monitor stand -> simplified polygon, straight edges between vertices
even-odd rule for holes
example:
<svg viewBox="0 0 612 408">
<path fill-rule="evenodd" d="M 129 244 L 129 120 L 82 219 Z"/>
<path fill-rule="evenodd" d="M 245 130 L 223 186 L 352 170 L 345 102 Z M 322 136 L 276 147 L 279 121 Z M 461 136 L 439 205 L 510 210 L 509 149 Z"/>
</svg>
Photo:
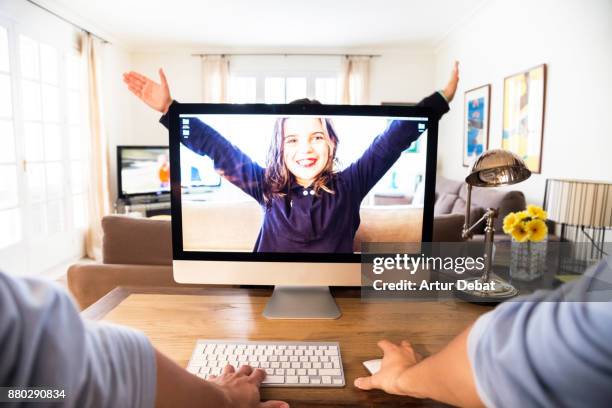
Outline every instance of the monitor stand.
<svg viewBox="0 0 612 408">
<path fill-rule="evenodd" d="M 341 313 L 327 286 L 275 286 L 273 293 L 266 306 L 263 312 L 263 316 L 269 319 L 336 319 L 340 317 Z"/>
</svg>

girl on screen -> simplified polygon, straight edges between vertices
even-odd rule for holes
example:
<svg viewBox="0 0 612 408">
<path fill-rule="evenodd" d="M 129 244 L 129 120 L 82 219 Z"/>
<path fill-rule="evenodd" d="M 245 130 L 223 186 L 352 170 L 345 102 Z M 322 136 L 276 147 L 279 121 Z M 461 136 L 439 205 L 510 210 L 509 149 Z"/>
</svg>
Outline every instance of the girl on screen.
<svg viewBox="0 0 612 408">
<path fill-rule="evenodd" d="M 290 116 L 276 121 L 267 161 L 267 167 L 263 168 L 211 127 L 198 120 L 191 120 L 189 137 L 180 139 L 182 143 L 197 154 L 209 156 L 222 176 L 256 200 L 264 210 L 263 222 L 254 248 L 254 252 L 352 253 L 354 238 L 360 223 L 359 211 L 362 200 L 391 167 L 400 156 L 422 133 L 415 121 L 393 120 L 386 130 L 374 140 L 361 157 L 342 171 L 336 171 L 334 164 L 339 140 L 330 120 L 325 118 Z M 168 109 L 177 102 L 172 100 L 165 74 L 159 69 L 161 84 L 135 72 L 124 73 L 124 80 L 130 91 L 151 107 L 163 114 L 160 122 L 168 128 Z M 448 104 L 453 98 L 458 84 L 458 67 L 456 62 L 446 88 L 423 99 L 418 105 L 431 108 L 438 119 L 449 110 Z M 315 100 L 301 99 L 291 103 L 318 104 Z"/>
</svg>

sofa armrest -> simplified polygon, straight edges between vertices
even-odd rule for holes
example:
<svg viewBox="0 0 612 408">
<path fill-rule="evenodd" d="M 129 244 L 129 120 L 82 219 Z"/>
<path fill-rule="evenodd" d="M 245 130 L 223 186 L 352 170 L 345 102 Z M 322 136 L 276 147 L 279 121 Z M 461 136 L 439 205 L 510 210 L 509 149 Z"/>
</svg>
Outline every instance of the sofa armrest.
<svg viewBox="0 0 612 408">
<path fill-rule="evenodd" d="M 76 264 L 69 267 L 67 274 L 68 288 L 82 310 L 94 303 L 117 286 L 160 286 L 165 287 L 180 286 L 173 280 L 172 266 L 131 265 L 113 264 Z"/>
</svg>

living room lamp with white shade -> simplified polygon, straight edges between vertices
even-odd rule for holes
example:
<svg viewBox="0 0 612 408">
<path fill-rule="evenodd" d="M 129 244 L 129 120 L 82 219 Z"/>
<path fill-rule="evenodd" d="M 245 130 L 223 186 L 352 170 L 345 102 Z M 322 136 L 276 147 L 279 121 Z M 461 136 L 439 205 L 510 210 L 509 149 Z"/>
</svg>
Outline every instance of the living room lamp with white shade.
<svg viewBox="0 0 612 408">
<path fill-rule="evenodd" d="M 518 290 L 508 282 L 492 274 L 493 251 L 495 230 L 494 223 L 498 215 L 498 209 L 488 208 L 483 216 L 470 226 L 470 215 L 472 187 L 495 187 L 515 184 L 523 181 L 530 177 L 531 173 L 521 158 L 509 151 L 500 149 L 488 150 L 477 158 L 465 180 L 467 184 L 467 194 L 465 220 L 462 232 L 463 239 L 471 238 L 474 229 L 485 221 L 485 243 L 484 268 L 482 276 L 466 279 L 470 284 L 466 285 L 467 289 L 459 290 L 459 294 L 473 300 L 483 302 L 504 300 L 518 295 Z"/>
</svg>

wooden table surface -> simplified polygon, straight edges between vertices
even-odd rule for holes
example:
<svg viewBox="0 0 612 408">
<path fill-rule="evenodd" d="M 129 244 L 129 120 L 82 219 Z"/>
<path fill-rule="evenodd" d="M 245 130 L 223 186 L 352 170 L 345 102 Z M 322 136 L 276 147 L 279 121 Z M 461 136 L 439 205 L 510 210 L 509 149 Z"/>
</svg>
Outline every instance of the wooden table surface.
<svg viewBox="0 0 612 408">
<path fill-rule="evenodd" d="M 339 341 L 347 385 L 343 388 L 330 389 L 304 388 L 262 388 L 262 398 L 286 400 L 293 407 L 357 407 L 440 406 L 438 403 L 388 395 L 380 391 L 362 392 L 353 386 L 354 378 L 368 374 L 361 362 L 382 355 L 376 344 L 382 337 L 394 341 L 409 339 L 420 353 L 427 355 L 439 350 L 472 321 L 491 308 L 462 302 L 401 302 L 369 303 L 361 302 L 358 290 L 334 290 L 334 296 L 343 314 L 338 320 L 267 320 L 261 315 L 272 290 L 264 289 L 246 289 L 142 288 L 118 287 L 81 313 L 86 318 L 123 324 L 143 331 L 157 348 L 182 366 L 186 367 L 197 339 L 239 339 L 283 341 Z"/>
</svg>

